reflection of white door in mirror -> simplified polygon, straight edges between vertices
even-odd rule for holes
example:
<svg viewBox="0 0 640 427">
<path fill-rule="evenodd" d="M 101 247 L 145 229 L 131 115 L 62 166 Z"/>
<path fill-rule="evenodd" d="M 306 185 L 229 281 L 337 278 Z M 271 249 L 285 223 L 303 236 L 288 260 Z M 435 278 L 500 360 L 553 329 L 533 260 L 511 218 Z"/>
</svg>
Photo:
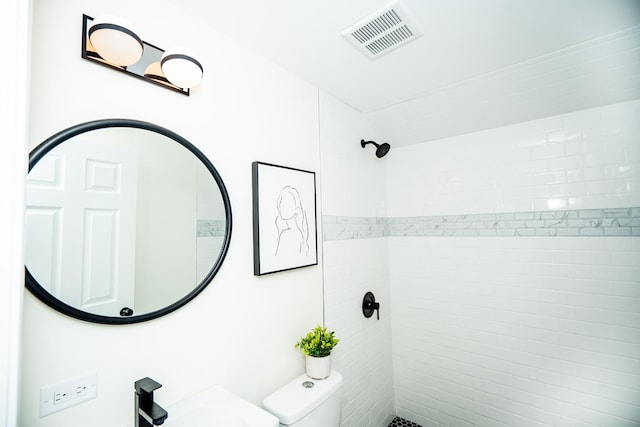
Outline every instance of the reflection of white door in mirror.
<svg viewBox="0 0 640 427">
<path fill-rule="evenodd" d="M 89 137 L 90 133 L 65 144 L 64 154 L 46 156 L 31 170 L 27 178 L 26 237 L 26 263 L 30 272 L 46 290 L 66 304 L 104 316 L 118 316 L 123 307 L 134 309 L 134 302 L 137 170 L 137 151 L 125 145 L 107 144 Z M 86 143 L 86 139 L 92 139 L 91 144 Z M 77 230 L 71 233 L 64 230 Z"/>
</svg>

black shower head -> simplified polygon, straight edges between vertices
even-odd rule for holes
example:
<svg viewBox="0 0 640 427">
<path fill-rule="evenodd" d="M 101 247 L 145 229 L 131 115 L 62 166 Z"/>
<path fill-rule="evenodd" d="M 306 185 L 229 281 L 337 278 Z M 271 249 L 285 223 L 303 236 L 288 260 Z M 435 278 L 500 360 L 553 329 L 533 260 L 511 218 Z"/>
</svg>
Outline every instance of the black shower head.
<svg viewBox="0 0 640 427">
<path fill-rule="evenodd" d="M 381 158 L 387 154 L 390 149 L 390 145 L 388 143 L 384 143 L 380 145 L 379 145 L 376 150 L 376 156 L 379 158 Z"/>
<path fill-rule="evenodd" d="M 376 157 L 381 158 L 387 154 L 390 149 L 390 145 L 387 143 L 379 144 L 373 141 L 366 141 L 362 138 L 361 143 L 362 148 L 363 148 L 368 144 L 373 144 L 377 147 L 376 152 Z"/>
</svg>

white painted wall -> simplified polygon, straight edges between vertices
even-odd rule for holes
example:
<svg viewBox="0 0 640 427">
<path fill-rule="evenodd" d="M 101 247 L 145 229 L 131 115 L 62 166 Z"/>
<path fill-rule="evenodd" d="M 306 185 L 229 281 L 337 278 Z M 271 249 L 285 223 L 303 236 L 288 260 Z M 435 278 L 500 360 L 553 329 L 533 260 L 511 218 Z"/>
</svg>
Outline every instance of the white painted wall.
<svg viewBox="0 0 640 427">
<path fill-rule="evenodd" d="M 398 414 L 426 426 L 638 426 L 640 419 L 640 237 L 389 237 L 395 395 Z M 557 209 L 594 209 L 640 207 L 640 103 L 638 100 L 394 150 L 387 163 L 388 212 L 390 217 L 478 213 L 547 211 Z"/>
<path fill-rule="evenodd" d="M 323 246 L 325 307 L 326 325 L 343 340 L 333 352 L 334 368 L 344 375 L 341 427 L 357 426 L 378 427 L 387 426 L 394 413 L 391 362 L 390 307 L 387 238 L 359 240 L 325 241 Z M 373 146 L 361 147 L 360 139 L 377 140 L 370 126 L 361 114 L 341 103 L 329 95 L 320 93 L 320 131 L 322 170 L 322 209 L 324 213 L 339 216 L 362 216 L 377 217 L 385 215 L 385 174 L 383 160 L 376 158 Z M 379 322 L 375 317 L 367 319 L 363 316 L 361 307 L 363 296 L 368 291 L 372 291 L 381 305 Z"/>
<path fill-rule="evenodd" d="M 0 131 L 3 136 L 0 146 L 0 199 L 3 207 L 0 211 L 0 282 L 0 363 L 0 427 L 15 427 L 17 422 L 20 355 L 20 335 L 24 276 L 22 234 L 24 211 L 24 174 L 26 170 L 26 124 L 27 116 L 29 27 L 31 7 L 31 1 L 11 0 L 2 3 L 0 7 L 0 38 L 6 43 L 5 52 L 5 62 L 12 65 L 0 67 L 0 77 L 6 86 L 3 89 L 0 105 Z"/>
<path fill-rule="evenodd" d="M 25 295 L 20 407 L 20 426 L 125 426 L 133 420 L 133 381 L 148 375 L 164 385 L 155 395 L 159 404 L 166 406 L 216 382 L 254 403 L 303 372 L 303 357 L 293 346 L 297 339 L 322 319 L 322 258 L 318 266 L 257 278 L 252 275 L 252 247 L 251 162 L 257 160 L 319 172 L 317 89 L 213 31 L 196 16 L 187 16 L 177 7 L 162 1 L 124 1 L 36 0 L 34 4 L 32 77 L 29 145 L 36 145 L 52 133 L 77 123 L 100 118 L 123 117 L 150 121 L 177 132 L 201 149 L 213 161 L 228 187 L 233 211 L 233 234 L 227 259 L 213 282 L 196 300 L 170 315 L 147 323 L 119 327 L 96 325 L 75 320 L 56 313 L 29 294 Z M 163 47 L 181 43 L 196 51 L 205 69 L 204 79 L 188 98 L 80 59 L 81 13 L 96 16 L 112 12 L 136 23 L 142 38 Z M 99 370 L 98 398 L 44 418 L 38 418 L 39 387 L 91 369 Z"/>
</svg>

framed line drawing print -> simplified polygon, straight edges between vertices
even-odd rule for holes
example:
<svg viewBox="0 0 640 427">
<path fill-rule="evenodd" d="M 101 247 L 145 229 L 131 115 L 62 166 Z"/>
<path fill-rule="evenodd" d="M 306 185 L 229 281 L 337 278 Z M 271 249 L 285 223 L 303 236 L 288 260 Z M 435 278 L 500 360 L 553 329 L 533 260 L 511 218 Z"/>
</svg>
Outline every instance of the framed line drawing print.
<svg viewBox="0 0 640 427">
<path fill-rule="evenodd" d="M 317 251 L 316 195 L 315 172 L 260 162 L 252 162 L 252 169 L 254 258 L 254 275 L 262 275 L 314 265 L 318 264 Z"/>
</svg>

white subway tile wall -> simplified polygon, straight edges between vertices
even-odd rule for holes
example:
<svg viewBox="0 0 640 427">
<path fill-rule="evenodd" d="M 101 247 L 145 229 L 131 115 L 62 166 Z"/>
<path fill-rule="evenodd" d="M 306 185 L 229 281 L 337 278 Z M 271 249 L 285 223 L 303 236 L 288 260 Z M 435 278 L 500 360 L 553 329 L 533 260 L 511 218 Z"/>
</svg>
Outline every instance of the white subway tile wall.
<svg viewBox="0 0 640 427">
<path fill-rule="evenodd" d="M 640 422 L 640 238 L 624 237 L 537 238 L 523 237 L 450 238 L 432 237 L 411 238 L 393 237 L 389 239 L 391 263 L 394 377 L 397 415 L 425 426 L 453 425 L 504 426 L 638 426 Z"/>
<path fill-rule="evenodd" d="M 345 375 L 342 397 L 342 427 L 386 427 L 395 414 L 391 352 L 389 279 L 387 241 L 383 238 L 322 242 L 322 260 L 325 322 L 342 340 L 335 350 L 334 368 Z M 365 116 L 320 90 L 319 99 L 321 166 L 319 191 L 323 213 L 358 216 L 385 215 L 386 183 L 384 163 L 362 148 L 359 141 L 363 138 L 379 141 Z M 372 291 L 381 303 L 380 320 L 365 319 L 360 308 L 366 291 Z"/>
<path fill-rule="evenodd" d="M 396 150 L 388 165 L 388 211 L 395 397 L 398 415 L 426 426 L 640 426 L 640 238 L 638 232 L 640 197 L 640 101 L 632 101 Z"/>
<path fill-rule="evenodd" d="M 589 209 L 640 207 L 640 101 L 636 100 L 461 136 L 395 149 L 387 157 L 387 217 L 452 215 Z"/>
<path fill-rule="evenodd" d="M 332 367 L 343 374 L 344 380 L 342 399 L 342 427 L 387 427 L 395 413 L 393 392 L 391 328 L 387 239 L 357 240 L 324 242 L 325 309 L 327 324 L 342 341 L 332 353 Z M 373 292 L 380 305 L 380 319 L 363 317 L 362 300 L 367 291 Z"/>
</svg>

